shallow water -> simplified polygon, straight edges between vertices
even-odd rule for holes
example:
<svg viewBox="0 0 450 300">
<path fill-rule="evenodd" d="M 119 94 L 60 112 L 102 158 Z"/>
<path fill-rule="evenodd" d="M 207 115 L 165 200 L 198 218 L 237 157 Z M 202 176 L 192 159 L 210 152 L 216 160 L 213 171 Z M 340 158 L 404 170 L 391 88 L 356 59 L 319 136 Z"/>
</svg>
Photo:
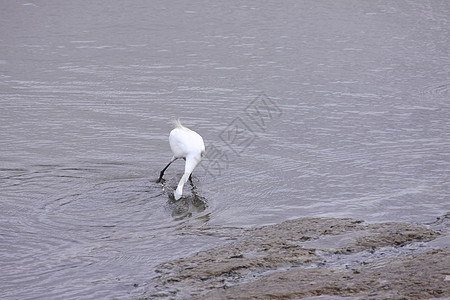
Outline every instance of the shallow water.
<svg viewBox="0 0 450 300">
<path fill-rule="evenodd" d="M 374 222 L 387 221 L 430 222 L 449 210 L 450 129 L 449 35 L 449 1 L 399 1 L 392 3 L 373 1 L 349 1 L 310 3 L 306 1 L 195 3 L 153 1 L 76 3 L 6 1 L 0 11 L 0 141 L 0 289 L 4 298 L 40 298 L 69 299 L 138 296 L 153 275 L 156 264 L 220 244 L 232 235 L 232 227 L 270 224 L 297 217 L 351 217 Z M 183 161 L 176 161 L 166 172 L 164 185 L 154 182 L 171 156 L 167 139 L 171 120 L 177 117 L 204 137 L 208 155 L 194 172 L 193 186 L 186 185 L 182 201 L 174 202 L 172 194 L 183 171 Z"/>
</svg>

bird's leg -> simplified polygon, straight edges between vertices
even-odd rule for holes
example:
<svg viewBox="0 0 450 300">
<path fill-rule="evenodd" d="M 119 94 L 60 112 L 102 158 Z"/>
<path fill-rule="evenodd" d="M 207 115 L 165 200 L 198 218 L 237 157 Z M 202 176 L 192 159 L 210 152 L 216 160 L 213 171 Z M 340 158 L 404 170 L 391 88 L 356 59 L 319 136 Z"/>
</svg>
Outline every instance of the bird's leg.
<svg viewBox="0 0 450 300">
<path fill-rule="evenodd" d="M 169 167 L 171 163 L 177 159 L 178 158 L 172 157 L 172 159 L 170 161 L 164 168 L 160 173 L 160 176 L 158 180 L 157 179 L 157 183 L 161 182 L 163 176 L 166 169 Z"/>
<path fill-rule="evenodd" d="M 192 180 L 192 172 L 189 176 L 189 180 L 192 186 L 193 183 Z"/>
</svg>

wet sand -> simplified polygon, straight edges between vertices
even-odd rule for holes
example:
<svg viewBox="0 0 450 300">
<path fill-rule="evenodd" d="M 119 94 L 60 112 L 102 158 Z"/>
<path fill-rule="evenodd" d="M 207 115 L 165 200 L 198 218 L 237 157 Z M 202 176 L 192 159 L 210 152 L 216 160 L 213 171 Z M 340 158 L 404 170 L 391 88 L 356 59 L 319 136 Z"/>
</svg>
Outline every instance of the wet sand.
<svg viewBox="0 0 450 300">
<path fill-rule="evenodd" d="M 325 218 L 306 218 L 287 221 L 279 224 L 245 230 L 237 234 L 235 241 L 224 246 L 195 254 L 190 257 L 179 259 L 162 264 L 155 270 L 160 274 L 156 280 L 156 284 L 148 287 L 144 299 L 160 298 L 165 299 L 295 299 L 317 296 L 350 297 L 360 299 L 424 299 L 450 297 L 450 251 L 448 231 L 450 215 L 447 214 L 432 224 L 423 225 L 392 222 L 388 223 L 366 224 L 360 220 Z"/>
</svg>

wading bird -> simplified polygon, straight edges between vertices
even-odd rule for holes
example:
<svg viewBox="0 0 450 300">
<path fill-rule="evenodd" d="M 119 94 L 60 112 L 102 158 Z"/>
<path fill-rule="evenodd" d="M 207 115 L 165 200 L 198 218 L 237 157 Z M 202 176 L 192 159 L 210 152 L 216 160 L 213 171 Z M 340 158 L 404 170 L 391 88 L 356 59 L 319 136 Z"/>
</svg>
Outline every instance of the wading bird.
<svg viewBox="0 0 450 300">
<path fill-rule="evenodd" d="M 205 154 L 205 146 L 202 138 L 198 133 L 183 126 L 178 119 L 174 123 L 174 128 L 170 133 L 169 138 L 169 142 L 173 155 L 172 159 L 160 173 L 160 176 L 157 182 L 161 181 L 165 171 L 170 165 L 174 161 L 179 158 L 185 159 L 185 171 L 179 182 L 174 195 L 175 200 L 181 199 L 183 187 L 193 171 Z"/>
</svg>

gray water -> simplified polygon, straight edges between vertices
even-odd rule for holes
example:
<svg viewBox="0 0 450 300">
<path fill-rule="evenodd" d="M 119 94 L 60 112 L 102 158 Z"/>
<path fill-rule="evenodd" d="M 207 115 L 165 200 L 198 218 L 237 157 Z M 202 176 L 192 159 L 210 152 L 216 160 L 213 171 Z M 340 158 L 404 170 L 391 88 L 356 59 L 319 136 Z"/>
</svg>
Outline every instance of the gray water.
<svg viewBox="0 0 450 300">
<path fill-rule="evenodd" d="M 227 241 L 235 227 L 260 226 L 300 217 L 350 217 L 373 222 L 389 221 L 430 222 L 450 209 L 449 192 L 450 155 L 449 1 L 342 1 L 171 1 L 1 1 L 0 10 L 0 288 L 3 299 L 90 299 L 140 296 L 145 286 L 151 284 L 155 266 L 165 261 L 188 255 Z M 166 172 L 164 184 L 155 183 L 160 171 L 171 157 L 168 139 L 172 120 L 179 117 L 184 125 L 198 131 L 206 142 L 207 156 L 193 173 L 193 185 L 186 184 L 182 200 L 173 200 L 173 192 L 183 172 L 183 161 L 175 161 Z"/>
</svg>

